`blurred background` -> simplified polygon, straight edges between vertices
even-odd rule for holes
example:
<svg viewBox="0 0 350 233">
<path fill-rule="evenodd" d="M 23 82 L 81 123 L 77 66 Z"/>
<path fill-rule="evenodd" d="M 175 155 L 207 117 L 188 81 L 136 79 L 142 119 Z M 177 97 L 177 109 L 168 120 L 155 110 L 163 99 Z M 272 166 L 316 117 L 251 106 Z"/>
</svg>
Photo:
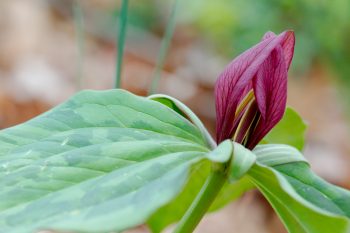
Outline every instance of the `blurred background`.
<svg viewBox="0 0 350 233">
<path fill-rule="evenodd" d="M 140 95 L 148 95 L 153 77 L 158 73 L 155 69 L 163 38 L 169 21 L 176 23 L 173 37 L 165 58 L 156 92 L 172 95 L 190 106 L 200 117 L 212 132 L 214 131 L 215 113 L 213 86 L 218 75 L 230 60 L 259 41 L 264 33 L 269 30 L 279 33 L 286 29 L 294 29 L 296 36 L 295 55 L 289 77 L 288 104 L 296 109 L 309 125 L 305 154 L 317 173 L 329 181 L 350 189 L 350 104 L 350 1 L 346 0 L 220 0 L 212 1 L 190 0 L 178 0 L 174 19 L 170 17 L 174 9 L 175 0 L 130 0 L 129 5 L 125 52 L 122 73 L 122 87 Z M 23 122 L 60 103 L 81 89 L 111 89 L 114 83 L 120 8 L 121 2 L 114 0 L 91 0 L 87 1 L 59 0 L 0 0 L 0 127 L 5 128 Z M 198 232 L 282 233 L 286 232 L 262 196 L 255 191 L 218 212 L 207 216 L 198 228 Z M 148 232 L 144 226 L 136 232 Z"/>
</svg>

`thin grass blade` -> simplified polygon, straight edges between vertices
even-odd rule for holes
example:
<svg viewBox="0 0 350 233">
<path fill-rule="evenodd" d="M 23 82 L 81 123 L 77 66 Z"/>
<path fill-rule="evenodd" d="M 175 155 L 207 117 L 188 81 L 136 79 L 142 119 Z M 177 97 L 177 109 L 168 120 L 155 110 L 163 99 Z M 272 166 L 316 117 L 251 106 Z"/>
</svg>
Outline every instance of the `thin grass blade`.
<svg viewBox="0 0 350 233">
<path fill-rule="evenodd" d="M 74 23 L 76 36 L 77 56 L 76 63 L 76 67 L 75 86 L 77 91 L 81 90 L 82 89 L 84 80 L 83 81 L 84 73 L 84 63 L 85 49 L 84 20 L 84 16 L 82 8 L 80 3 L 79 0 L 75 0 L 73 6 L 73 13 Z"/>
<path fill-rule="evenodd" d="M 149 94 L 154 94 L 157 90 L 159 81 L 160 81 L 161 76 L 161 72 L 164 66 L 165 60 L 169 46 L 171 42 L 176 25 L 176 13 L 179 7 L 179 4 L 180 0 L 175 0 L 173 4 L 172 9 L 166 29 L 164 36 L 162 40 L 161 45 L 156 64 L 155 68 L 154 73 L 149 91 Z"/>
<path fill-rule="evenodd" d="M 115 84 L 115 88 L 120 88 L 121 84 L 121 75 L 123 59 L 125 43 L 126 31 L 127 26 L 128 10 L 128 0 L 122 0 L 120 15 L 119 20 L 119 27 L 116 44 L 118 45 L 118 49 L 116 63 L 116 69 Z"/>
</svg>

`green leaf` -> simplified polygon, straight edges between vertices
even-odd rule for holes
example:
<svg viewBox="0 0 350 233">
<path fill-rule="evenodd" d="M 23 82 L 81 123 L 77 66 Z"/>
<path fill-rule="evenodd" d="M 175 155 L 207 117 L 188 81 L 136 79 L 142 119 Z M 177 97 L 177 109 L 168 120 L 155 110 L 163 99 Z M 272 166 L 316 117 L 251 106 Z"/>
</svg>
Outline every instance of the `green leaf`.
<svg viewBox="0 0 350 233">
<path fill-rule="evenodd" d="M 225 184 L 218 195 L 215 200 L 212 204 L 209 210 L 210 211 L 215 211 L 223 207 L 229 203 L 236 200 L 242 196 L 246 192 L 255 188 L 254 184 L 253 184 L 247 176 L 245 176 L 240 179 L 235 181 L 236 182 L 229 181 L 225 183 Z"/>
<path fill-rule="evenodd" d="M 180 101 L 175 98 L 162 94 L 155 94 L 148 97 L 148 98 L 159 102 L 172 109 L 183 116 L 189 120 L 200 129 L 201 133 L 205 136 L 208 146 L 210 146 L 213 150 L 216 146 L 215 142 L 201 121 L 196 115 L 196 114 L 192 112 L 190 108 L 189 108 L 184 104 Z"/>
<path fill-rule="evenodd" d="M 289 147 L 285 145 L 261 145 L 257 146 L 253 152 L 247 149 L 240 144 L 233 142 L 234 147 L 234 151 L 231 163 L 229 178 L 212 205 L 209 211 L 213 211 L 223 207 L 231 201 L 237 199 L 246 192 L 254 188 L 255 187 L 246 175 L 247 173 L 255 163 L 257 159 L 266 162 L 271 163 L 273 160 L 276 163 L 280 164 L 281 160 L 281 156 L 283 159 L 283 151 L 287 149 L 294 152 L 296 151 L 301 155 L 296 149 Z M 275 158 L 270 158 L 271 154 L 276 155 L 276 150 L 280 149 L 284 150 Z M 268 154 L 267 156 L 266 151 Z"/>
<path fill-rule="evenodd" d="M 157 210 L 147 222 L 152 232 L 156 233 L 160 233 L 166 227 L 172 223 L 177 222 L 185 213 L 197 195 L 203 185 L 211 170 L 210 164 L 208 160 L 204 160 L 199 163 L 195 164 L 192 168 L 190 174 L 191 174 L 185 186 L 179 195 L 169 203 Z"/>
<path fill-rule="evenodd" d="M 254 148 L 253 152 L 256 156 L 258 161 L 263 164 L 268 166 L 272 166 L 290 163 L 297 162 L 307 162 L 305 158 L 303 156 L 300 151 L 299 151 L 295 148 L 288 145 L 280 144 L 268 144 L 266 145 L 259 145 Z"/>
<path fill-rule="evenodd" d="M 305 134 L 307 126 L 303 120 L 298 114 L 298 113 L 288 106 L 282 119 L 265 137 L 262 141 L 262 143 L 277 144 L 286 144 L 294 147 L 301 151 L 303 150 L 305 139 Z"/>
<path fill-rule="evenodd" d="M 192 168 L 191 175 L 185 187 L 181 193 L 172 202 L 165 206 L 159 209 L 150 219 L 148 223 L 153 232 L 160 232 L 167 226 L 172 223 L 178 221 L 182 217 L 197 195 L 203 185 L 209 174 L 211 170 L 211 166 L 215 167 L 216 164 L 220 163 L 224 163 L 230 160 L 232 156 L 233 149 L 232 140 L 226 140 L 220 144 L 217 148 L 207 154 L 208 161 L 203 161 Z M 214 163 L 208 163 L 209 160 Z"/>
<path fill-rule="evenodd" d="M 231 159 L 233 151 L 233 144 L 231 140 L 226 140 L 221 143 L 212 151 L 208 153 L 207 157 L 212 161 L 218 163 L 223 163 L 227 162 Z"/>
<path fill-rule="evenodd" d="M 307 163 L 301 159 L 297 152 L 289 149 L 289 154 L 291 158 L 288 159 L 288 151 L 275 145 L 269 145 L 265 147 L 265 150 L 258 148 L 253 151 L 257 152 L 257 163 L 248 171 L 248 176 L 269 201 L 283 222 L 290 233 L 346 233 L 350 231 L 349 225 L 350 209 L 350 192 L 328 183 L 312 173 Z M 282 154 L 283 159 L 279 159 Z M 273 148 L 269 150 L 268 146 Z"/>
<path fill-rule="evenodd" d="M 143 223 L 160 207 L 172 200 L 180 192 L 187 181 L 191 171 L 203 163 L 209 151 L 206 140 L 197 127 L 173 110 L 155 101 L 133 95 L 123 90 L 111 90 L 109 91 L 84 91 L 76 95 L 65 103 L 34 119 L 18 126 L 0 131 L 0 232 L 14 233 L 31 232 L 45 228 L 67 231 L 92 232 L 101 232 L 120 231 Z"/>
<path fill-rule="evenodd" d="M 338 215 L 345 216 L 350 218 L 350 192 L 327 182 L 313 173 L 310 169 L 308 165 L 304 163 L 299 163 L 295 164 L 286 164 L 273 167 L 284 176 L 293 187 L 299 195 L 316 206 L 331 213 Z"/>
<path fill-rule="evenodd" d="M 229 180 L 232 182 L 236 181 L 243 177 L 249 170 L 254 164 L 256 160 L 256 157 L 254 153 L 253 153 L 242 145 L 238 143 L 233 142 L 234 144 L 234 149 L 233 158 L 231 162 L 231 167 L 229 176 Z"/>
<path fill-rule="evenodd" d="M 229 177 L 230 181 L 227 181 L 211 206 L 209 211 L 214 211 L 224 206 L 233 200 L 239 198 L 244 193 L 254 187 L 248 178 L 243 176 L 255 162 L 256 156 L 250 151 L 245 148 L 241 145 L 233 142 L 230 140 L 226 140 L 219 145 L 216 149 L 209 153 L 208 152 L 207 158 L 215 163 L 224 163 L 231 159 L 231 167 Z M 193 167 L 190 178 L 183 191 L 172 202 L 158 210 L 150 219 L 148 223 L 152 231 L 153 232 L 158 233 L 162 231 L 166 226 L 179 220 L 184 214 L 193 201 L 203 185 L 211 170 L 210 163 L 204 161 L 194 167 Z"/>
</svg>

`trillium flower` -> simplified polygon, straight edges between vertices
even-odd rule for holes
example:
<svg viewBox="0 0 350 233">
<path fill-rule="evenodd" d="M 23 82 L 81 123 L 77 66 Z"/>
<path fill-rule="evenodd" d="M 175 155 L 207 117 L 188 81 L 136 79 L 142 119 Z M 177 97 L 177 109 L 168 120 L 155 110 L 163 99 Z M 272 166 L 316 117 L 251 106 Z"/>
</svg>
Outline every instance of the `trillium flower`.
<svg viewBox="0 0 350 233">
<path fill-rule="evenodd" d="M 220 75 L 216 83 L 215 89 L 217 122 L 216 129 L 216 141 L 219 143 L 226 139 L 232 139 L 237 142 L 242 144 L 252 150 L 259 142 L 280 120 L 285 112 L 287 92 L 287 73 L 293 57 L 295 40 L 293 31 L 286 31 L 278 35 L 268 31 L 264 36 L 261 42 L 243 53 L 234 59 L 225 69 Z"/>
</svg>

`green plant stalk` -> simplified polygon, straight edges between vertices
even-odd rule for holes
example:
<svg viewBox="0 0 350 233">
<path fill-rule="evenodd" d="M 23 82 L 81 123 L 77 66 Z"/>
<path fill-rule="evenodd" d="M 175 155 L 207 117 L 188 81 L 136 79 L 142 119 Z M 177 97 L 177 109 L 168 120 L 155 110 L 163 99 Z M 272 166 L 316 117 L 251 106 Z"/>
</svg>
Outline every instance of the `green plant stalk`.
<svg viewBox="0 0 350 233">
<path fill-rule="evenodd" d="M 128 9 L 128 0 L 122 0 L 121 10 L 120 14 L 119 23 L 119 29 L 117 37 L 116 37 L 118 41 L 117 42 L 118 48 L 116 63 L 116 69 L 115 84 L 115 88 L 120 88 L 121 84 L 121 76 L 123 57 L 125 44 L 126 30 L 127 25 Z"/>
<path fill-rule="evenodd" d="M 205 183 L 198 194 L 185 214 L 177 225 L 173 233 L 192 233 L 203 217 L 206 213 L 218 194 L 225 183 L 227 179 L 227 168 L 229 163 L 225 163 L 223 164 L 214 164 L 212 171 L 205 182 Z"/>
<path fill-rule="evenodd" d="M 175 15 L 176 17 L 176 12 L 179 6 L 179 0 L 175 0 L 174 5 L 173 3 L 172 9 L 166 29 L 164 36 L 161 43 L 160 51 L 158 55 L 153 77 L 149 91 L 149 95 L 153 94 L 157 91 L 159 80 L 160 82 L 161 73 L 164 66 L 166 56 L 175 28 L 176 24 Z"/>
<path fill-rule="evenodd" d="M 84 72 L 83 69 L 83 62 L 85 51 L 84 30 L 84 22 L 83 13 L 79 0 L 75 0 L 73 6 L 73 13 L 75 28 L 76 35 L 77 51 L 76 71 L 75 86 L 77 90 L 81 90 L 82 89 Z"/>
</svg>

